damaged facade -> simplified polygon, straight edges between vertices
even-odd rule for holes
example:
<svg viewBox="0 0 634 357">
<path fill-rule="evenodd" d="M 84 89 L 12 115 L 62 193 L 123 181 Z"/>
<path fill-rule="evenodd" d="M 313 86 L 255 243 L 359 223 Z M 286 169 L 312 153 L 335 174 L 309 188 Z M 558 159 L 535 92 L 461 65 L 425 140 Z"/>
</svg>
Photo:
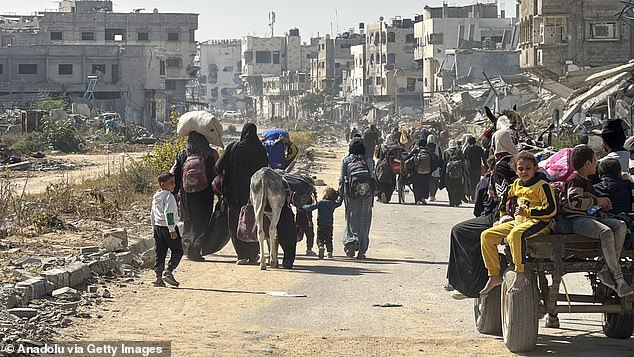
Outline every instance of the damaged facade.
<svg viewBox="0 0 634 357">
<path fill-rule="evenodd" d="M 465 72 L 455 67 L 456 51 L 473 49 L 506 51 L 506 53 L 497 52 L 503 59 L 514 56 L 513 37 L 513 20 L 505 17 L 504 11 L 499 18 L 497 4 L 480 4 L 458 7 L 451 7 L 446 5 L 439 7 L 424 7 L 423 15 L 416 18 L 415 30 L 416 44 L 415 57 L 417 61 L 423 62 L 424 74 L 423 84 L 426 93 L 450 89 L 458 79 L 465 76 Z M 495 65 L 486 67 L 487 75 L 508 74 L 511 70 L 503 67 L 499 73 L 495 73 L 499 68 Z M 470 74 L 480 79 L 482 75 L 479 70 L 475 70 Z M 507 66 L 518 67 L 512 62 L 516 60 L 500 62 Z M 477 56 L 470 61 L 477 62 Z M 490 52 L 486 52 L 482 56 L 488 56 Z M 463 57 L 468 53 L 462 52 Z"/>
<path fill-rule="evenodd" d="M 530 1 L 519 1 L 521 68 L 544 77 L 556 80 L 561 76 L 587 66 L 600 66 L 626 62 L 634 56 L 634 46 L 632 42 L 632 30 L 625 21 L 619 19 L 618 15 L 623 8 L 623 2 L 618 0 L 598 0 L 576 1 L 556 0 Z"/>
<path fill-rule="evenodd" d="M 200 100 L 208 104 L 208 108 L 220 108 L 226 110 L 245 110 L 246 108 L 244 96 L 242 92 L 242 80 L 240 79 L 242 54 L 240 40 L 211 40 L 200 43 L 199 50 L 199 59 L 201 68 L 198 78 L 200 86 L 201 95 L 199 96 Z"/>
<path fill-rule="evenodd" d="M 119 112 L 125 121 L 151 128 L 155 120 L 162 121 L 168 119 L 170 105 L 184 102 L 186 82 L 191 78 L 192 68 L 191 64 L 196 54 L 195 32 L 198 26 L 198 14 L 159 13 L 157 9 L 152 13 L 114 13 L 112 1 L 69 0 L 60 2 L 58 12 L 46 12 L 33 16 L 0 16 L 0 85 L 0 101 L 12 106 L 29 102 L 35 94 L 45 91 L 55 95 L 64 93 L 73 97 L 83 97 L 87 90 L 88 76 L 98 76 L 93 94 L 95 106 L 111 111 Z"/>
<path fill-rule="evenodd" d="M 247 36 L 242 39 L 242 72 L 241 76 L 247 98 L 246 103 L 247 112 L 257 117 L 270 119 L 277 118 L 296 118 L 298 96 L 304 93 L 310 86 L 310 64 L 312 59 L 317 57 L 318 43 L 312 39 L 310 44 L 302 44 L 299 29 L 291 29 L 286 36 L 278 36 L 265 38 L 261 37 Z"/>
</svg>

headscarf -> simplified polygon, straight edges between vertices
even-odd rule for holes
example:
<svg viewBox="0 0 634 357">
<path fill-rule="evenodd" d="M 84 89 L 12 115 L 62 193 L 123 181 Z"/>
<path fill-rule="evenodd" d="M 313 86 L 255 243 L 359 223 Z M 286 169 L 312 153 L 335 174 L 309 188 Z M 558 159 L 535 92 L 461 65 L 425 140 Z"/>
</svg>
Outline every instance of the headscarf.
<svg viewBox="0 0 634 357">
<path fill-rule="evenodd" d="M 423 148 L 427 146 L 428 143 L 427 138 L 424 138 L 422 137 L 418 140 L 417 145 L 419 148 Z"/>
<path fill-rule="evenodd" d="M 188 153 L 204 154 L 212 151 L 208 142 L 207 138 L 203 135 L 197 132 L 191 132 L 188 136 L 186 145 L 186 149 Z"/>
<path fill-rule="evenodd" d="M 494 149 L 494 154 L 504 153 L 508 153 L 514 155 L 515 155 L 519 152 L 516 146 L 513 142 L 512 137 L 512 133 L 510 129 L 503 129 L 495 132 L 493 137 Z"/>
<path fill-rule="evenodd" d="M 349 147 L 349 154 L 356 155 L 365 155 L 366 153 L 365 146 L 363 140 L 360 138 L 356 138 L 356 137 L 350 142 Z"/>
<path fill-rule="evenodd" d="M 454 140 L 449 140 L 448 147 L 448 148 L 453 149 L 458 147 L 457 142 Z"/>
<path fill-rule="evenodd" d="M 430 143 L 437 144 L 437 138 L 432 134 L 430 134 L 427 138 L 427 142 Z"/>
<path fill-rule="evenodd" d="M 251 123 L 246 123 L 243 128 L 241 134 L 240 140 L 238 144 L 239 146 L 243 146 L 248 144 L 259 143 L 260 143 L 259 136 L 258 138 L 257 131 L 257 127 L 255 124 Z"/>
</svg>

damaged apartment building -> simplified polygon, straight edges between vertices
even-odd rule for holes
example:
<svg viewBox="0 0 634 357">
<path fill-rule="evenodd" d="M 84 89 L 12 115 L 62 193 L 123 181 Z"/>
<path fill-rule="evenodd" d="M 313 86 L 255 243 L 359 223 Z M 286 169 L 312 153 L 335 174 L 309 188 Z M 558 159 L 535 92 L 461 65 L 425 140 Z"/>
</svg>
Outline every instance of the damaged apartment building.
<svg viewBox="0 0 634 357">
<path fill-rule="evenodd" d="M 454 85 L 486 80 L 484 73 L 490 78 L 505 75 L 517 74 L 521 72 L 518 55 L 514 50 L 514 38 L 518 37 L 513 19 L 507 18 L 503 9 L 498 16 L 498 5 L 494 4 L 477 4 L 459 7 L 444 5 L 440 7 L 424 7 L 422 15 L 417 17 L 415 25 L 416 48 L 415 58 L 424 68 L 423 84 L 425 93 L 430 93 L 451 89 Z"/>
<path fill-rule="evenodd" d="M 198 26 L 198 14 L 161 13 L 156 9 L 150 13 L 142 13 L 140 9 L 131 13 L 113 13 L 113 1 L 66 0 L 59 2 L 58 10 L 41 12 L 31 16 L 7 15 L 0 16 L 0 104 L 27 105 L 36 93 L 47 92 L 56 95 L 68 94 L 71 98 L 84 97 L 94 98 L 94 106 L 106 110 L 119 112 L 125 121 L 152 128 L 155 120 L 162 121 L 168 119 L 170 105 L 185 102 L 185 86 L 193 73 L 191 64 L 196 54 L 195 32 Z M 86 90 L 92 78 L 94 86 L 92 91 Z"/>
<path fill-rule="evenodd" d="M 307 92 L 311 88 L 310 75 L 310 64 L 312 59 L 317 57 L 318 43 L 316 39 L 311 40 L 311 44 L 302 44 L 299 30 L 295 28 L 290 30 L 285 36 L 261 37 L 247 36 L 242 39 L 242 72 L 241 76 L 246 98 L 247 113 L 251 114 L 256 117 L 270 119 L 297 119 L 300 113 L 298 101 L 300 96 Z"/>
<path fill-rule="evenodd" d="M 201 69 L 198 78 L 201 94 L 199 98 L 207 104 L 208 108 L 213 108 L 225 110 L 237 110 L 244 111 L 246 106 L 242 88 L 242 81 L 240 77 L 242 56 L 241 45 L 241 40 L 237 39 L 229 39 L 227 40 L 210 40 L 201 43 L 199 47 L 199 60 Z"/>
<path fill-rule="evenodd" d="M 632 29 L 624 19 L 619 17 L 625 2 L 618 0 L 589 0 L 583 1 L 551 0 L 533 1 L 519 0 L 520 34 L 519 47 L 521 51 L 520 64 L 522 68 L 541 77 L 556 80 L 580 69 L 627 62 L 634 57 L 634 46 L 632 40 Z"/>
</svg>

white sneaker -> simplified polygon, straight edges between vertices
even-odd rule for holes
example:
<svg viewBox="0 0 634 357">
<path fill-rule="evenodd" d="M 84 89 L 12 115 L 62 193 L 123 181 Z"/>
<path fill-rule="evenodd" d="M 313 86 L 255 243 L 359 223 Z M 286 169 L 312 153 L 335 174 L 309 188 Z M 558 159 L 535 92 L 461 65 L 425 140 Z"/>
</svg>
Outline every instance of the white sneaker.
<svg viewBox="0 0 634 357">
<path fill-rule="evenodd" d="M 437 200 L 436 199 L 435 196 L 430 196 L 429 199 L 429 201 L 433 202 Z"/>
</svg>

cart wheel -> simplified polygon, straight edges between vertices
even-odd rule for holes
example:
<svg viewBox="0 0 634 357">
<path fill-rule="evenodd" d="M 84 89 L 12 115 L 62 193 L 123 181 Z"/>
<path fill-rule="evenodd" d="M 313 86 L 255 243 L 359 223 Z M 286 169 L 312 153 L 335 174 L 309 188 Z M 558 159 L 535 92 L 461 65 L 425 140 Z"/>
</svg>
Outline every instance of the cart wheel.
<svg viewBox="0 0 634 357">
<path fill-rule="evenodd" d="M 603 331 L 606 336 L 610 338 L 627 339 L 631 337 L 634 332 L 634 314 L 625 314 L 603 313 Z"/>
<path fill-rule="evenodd" d="M 402 174 L 398 174 L 397 179 L 397 190 L 398 194 L 399 204 L 401 204 L 405 202 L 405 194 L 404 190 L 405 188 L 403 175 Z"/>
<path fill-rule="evenodd" d="M 539 298 L 537 287 L 536 276 L 529 268 L 525 272 L 526 283 L 523 289 L 516 293 L 507 293 L 508 289 L 512 286 L 516 275 L 513 270 L 507 269 L 504 275 L 504 281 L 501 287 L 502 291 L 501 295 L 502 299 L 501 304 L 503 340 L 506 346 L 511 352 L 526 352 L 534 349 L 537 342 L 539 323 Z"/>
<path fill-rule="evenodd" d="M 476 326 L 478 331 L 483 334 L 495 335 L 499 336 L 502 335 L 501 312 L 501 288 L 498 286 L 492 290 L 487 296 L 474 299 L 474 313 Z"/>
</svg>

